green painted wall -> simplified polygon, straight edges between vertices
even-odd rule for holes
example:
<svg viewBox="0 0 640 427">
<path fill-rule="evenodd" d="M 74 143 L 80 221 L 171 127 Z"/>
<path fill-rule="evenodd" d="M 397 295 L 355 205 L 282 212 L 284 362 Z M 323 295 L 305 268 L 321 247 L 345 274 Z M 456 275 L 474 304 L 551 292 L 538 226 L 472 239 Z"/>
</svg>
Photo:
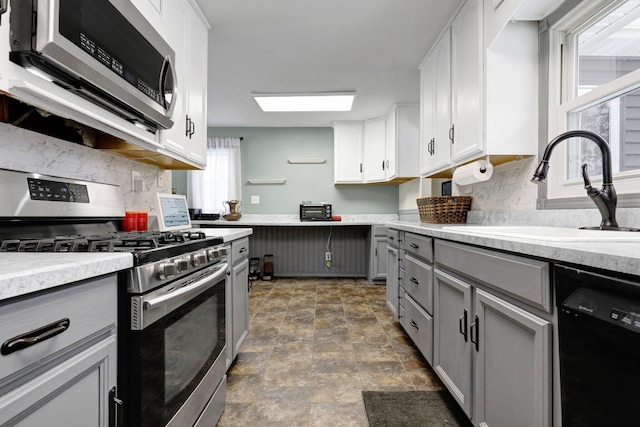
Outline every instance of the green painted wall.
<svg viewBox="0 0 640 427">
<path fill-rule="evenodd" d="M 301 201 L 324 202 L 332 203 L 335 215 L 348 214 L 379 213 L 398 213 L 398 185 L 334 185 L 333 180 L 334 163 L 333 158 L 333 128 L 208 128 L 208 136 L 244 137 L 241 144 L 242 166 L 242 212 L 256 214 L 290 214 L 298 212 Z M 181 194 L 186 193 L 186 172 L 173 171 L 173 186 Z M 288 164 L 288 158 L 323 158 L 327 161 L 322 164 Z M 248 184 L 247 179 L 286 179 L 286 183 L 279 185 L 256 185 Z M 252 195 L 260 196 L 260 204 L 250 204 Z"/>
</svg>

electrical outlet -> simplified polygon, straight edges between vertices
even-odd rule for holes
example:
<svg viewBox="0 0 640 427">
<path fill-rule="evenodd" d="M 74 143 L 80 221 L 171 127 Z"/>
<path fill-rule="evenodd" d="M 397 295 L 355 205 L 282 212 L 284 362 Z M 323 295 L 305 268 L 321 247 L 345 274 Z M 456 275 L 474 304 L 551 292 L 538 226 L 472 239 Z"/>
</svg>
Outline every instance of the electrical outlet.
<svg viewBox="0 0 640 427">
<path fill-rule="evenodd" d="M 327 261 L 331 261 L 332 257 L 332 256 L 331 252 L 326 252 L 325 255 L 325 260 Z"/>
<path fill-rule="evenodd" d="M 165 175 L 165 171 L 160 170 L 158 171 L 157 172 L 157 187 L 160 188 L 165 188 L 166 182 Z"/>
<path fill-rule="evenodd" d="M 135 192 L 139 192 L 144 191 L 144 181 L 142 175 L 142 173 L 138 171 L 131 171 L 132 175 L 132 190 Z"/>
</svg>

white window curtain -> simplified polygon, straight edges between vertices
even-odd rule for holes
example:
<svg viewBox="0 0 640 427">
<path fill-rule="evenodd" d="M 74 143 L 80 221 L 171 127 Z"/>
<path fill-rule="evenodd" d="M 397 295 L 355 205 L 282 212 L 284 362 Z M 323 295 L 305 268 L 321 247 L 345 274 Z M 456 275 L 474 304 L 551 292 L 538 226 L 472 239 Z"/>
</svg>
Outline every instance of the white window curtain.
<svg viewBox="0 0 640 427">
<path fill-rule="evenodd" d="M 199 208 L 206 213 L 219 213 L 225 209 L 222 202 L 235 199 L 241 200 L 241 163 L 240 138 L 226 137 L 213 137 L 207 139 L 207 165 L 205 170 L 199 171 L 188 171 L 188 203 L 193 208 Z"/>
</svg>

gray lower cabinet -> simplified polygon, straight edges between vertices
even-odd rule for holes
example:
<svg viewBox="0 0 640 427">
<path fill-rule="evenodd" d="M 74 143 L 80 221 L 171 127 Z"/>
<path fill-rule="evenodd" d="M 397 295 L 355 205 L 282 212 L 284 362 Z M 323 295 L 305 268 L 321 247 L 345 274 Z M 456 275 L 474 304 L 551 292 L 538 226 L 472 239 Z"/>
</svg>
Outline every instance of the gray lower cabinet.
<svg viewBox="0 0 640 427">
<path fill-rule="evenodd" d="M 116 341 L 117 287 L 115 275 L 110 275 L 54 290 L 35 296 L 28 296 L 0 303 L 0 322 L 3 326 L 0 336 L 0 342 L 4 343 L 3 354 L 0 358 L 0 426 L 45 426 L 49 425 L 110 427 L 115 424 L 116 410 L 116 371 L 117 345 Z M 44 339 L 26 340 L 38 343 L 12 351 L 22 345 L 11 345 L 22 334 L 37 335 Z"/>
<path fill-rule="evenodd" d="M 475 425 L 485 427 L 509 427 L 516 426 L 547 427 L 551 425 L 551 323 L 516 304 L 497 294 L 492 290 L 507 286 L 509 281 L 521 287 L 521 276 L 506 268 L 510 277 L 497 275 L 493 284 L 486 285 L 467 278 L 472 276 L 469 268 L 484 264 L 460 263 L 463 254 L 456 254 L 455 248 L 469 250 L 463 245 L 437 241 L 435 247 L 434 308 L 433 368 Z M 514 257 L 480 249 L 475 252 L 478 257 L 501 257 L 502 261 L 512 263 L 514 268 L 546 268 L 543 262 Z M 528 284 L 532 287 L 544 285 L 540 280 Z M 459 266 L 460 270 L 450 271 L 451 266 Z M 492 268 L 489 262 L 484 268 Z"/>
<path fill-rule="evenodd" d="M 433 350 L 433 269 L 432 265 L 433 259 L 433 239 L 413 233 L 405 232 L 401 240 L 401 245 L 404 249 L 399 251 L 399 294 L 403 297 L 398 300 L 403 305 L 404 315 L 400 320 L 402 326 L 428 362 L 432 364 Z"/>
<path fill-rule="evenodd" d="M 398 308 L 399 302 L 398 267 L 398 248 L 387 246 L 387 263 L 388 267 L 387 272 L 387 282 L 386 293 L 387 305 L 397 319 L 399 313 Z"/>
<path fill-rule="evenodd" d="M 473 419 L 476 424 L 490 427 L 525 426 L 550 426 L 551 408 L 550 402 L 551 392 L 551 323 L 546 321 L 487 292 L 480 289 L 475 291 L 474 308 L 474 319 L 470 333 L 475 351 L 474 378 L 474 410 Z"/>
<path fill-rule="evenodd" d="M 249 267 L 249 239 L 246 237 L 231 242 L 229 254 L 230 271 L 228 277 L 226 303 L 227 311 L 226 315 L 227 341 L 227 369 L 236 357 L 242 344 L 248 335 L 249 325 L 248 279 Z"/>
<path fill-rule="evenodd" d="M 389 230 L 386 240 L 385 238 L 387 255 L 387 270 L 386 285 L 386 297 L 387 305 L 397 319 L 399 315 L 398 305 L 399 307 L 399 285 L 398 281 L 399 267 L 399 260 L 398 237 L 399 234 L 397 230 Z"/>
<path fill-rule="evenodd" d="M 472 360 L 471 343 L 469 335 L 469 327 L 471 311 L 472 286 L 436 269 L 434 281 L 434 341 L 433 368 L 456 400 L 468 415 L 472 415 L 471 396 L 471 378 Z"/>
<path fill-rule="evenodd" d="M 405 312 L 401 322 L 409 336 L 420 351 L 425 357 L 429 363 L 432 363 L 433 345 L 433 339 L 432 335 L 433 327 L 433 317 L 428 313 L 407 293 L 404 299 L 404 306 Z"/>
<path fill-rule="evenodd" d="M 369 279 L 371 281 L 382 281 L 387 279 L 388 270 L 387 249 L 387 228 L 379 225 L 373 225 L 372 230 L 370 266 Z"/>
</svg>

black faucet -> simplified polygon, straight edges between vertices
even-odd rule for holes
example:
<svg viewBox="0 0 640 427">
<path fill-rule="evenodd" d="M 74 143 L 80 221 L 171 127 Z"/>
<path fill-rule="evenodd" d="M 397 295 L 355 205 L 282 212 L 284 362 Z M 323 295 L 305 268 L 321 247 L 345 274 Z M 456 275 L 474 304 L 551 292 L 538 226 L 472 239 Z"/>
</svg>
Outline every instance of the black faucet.
<svg viewBox="0 0 640 427">
<path fill-rule="evenodd" d="M 610 149 L 608 143 L 600 136 L 592 132 L 581 130 L 575 130 L 566 132 L 558 136 L 550 142 L 546 148 L 541 161 L 537 168 L 531 181 L 537 184 L 545 182 L 549 167 L 549 159 L 554 148 L 562 141 L 570 138 L 577 137 L 587 138 L 597 144 L 602 153 L 602 168 L 603 184 L 600 190 L 592 187 L 587 171 L 587 164 L 582 164 L 582 174 L 587 194 L 595 204 L 600 212 L 602 217 L 601 225 L 596 229 L 609 230 L 618 230 L 619 228 L 615 217 L 617 201 L 617 197 L 615 189 L 613 185 L 611 157 Z"/>
</svg>

